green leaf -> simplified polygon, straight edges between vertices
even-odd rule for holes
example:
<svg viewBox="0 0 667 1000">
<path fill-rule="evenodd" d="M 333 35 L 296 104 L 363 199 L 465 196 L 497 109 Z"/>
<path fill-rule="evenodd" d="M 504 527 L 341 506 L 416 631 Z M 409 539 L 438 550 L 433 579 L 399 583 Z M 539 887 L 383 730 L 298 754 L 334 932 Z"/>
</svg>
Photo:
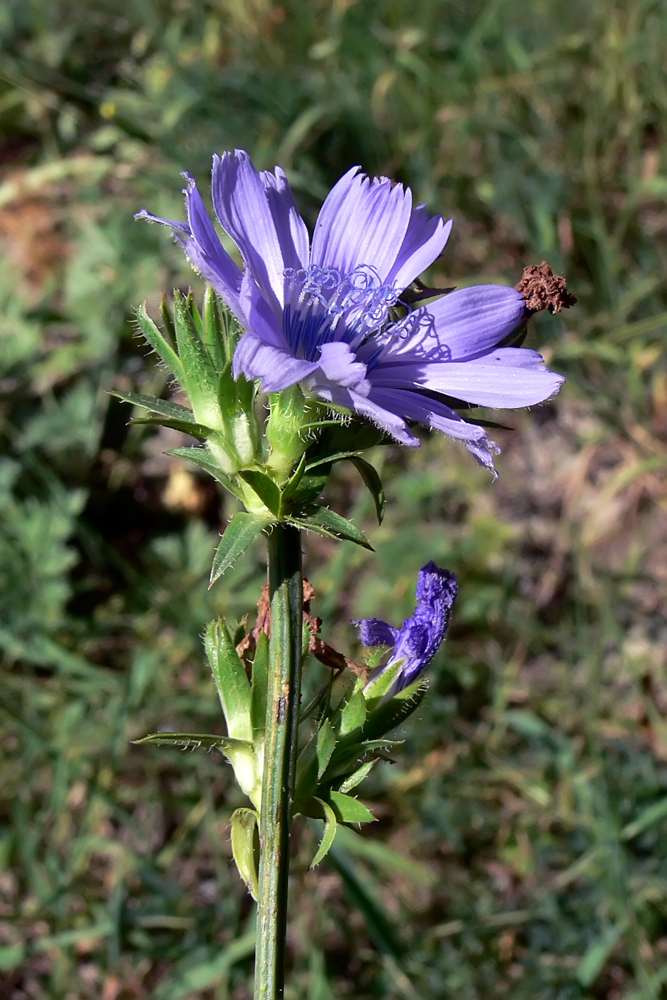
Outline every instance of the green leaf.
<svg viewBox="0 0 667 1000">
<path fill-rule="evenodd" d="M 316 754 L 318 767 L 317 770 L 317 780 L 319 781 L 325 772 L 334 750 L 336 743 L 336 735 L 329 719 L 325 719 L 320 728 L 317 734 L 317 749 Z"/>
<path fill-rule="evenodd" d="M 203 308 L 203 333 L 202 340 L 218 373 L 222 373 L 231 360 L 229 353 L 229 318 L 225 311 L 223 315 L 221 303 L 213 288 L 207 284 L 204 297 Z"/>
<path fill-rule="evenodd" d="M 331 465 L 336 462 L 344 460 L 358 457 L 357 450 L 353 451 L 343 451 L 336 453 L 327 455 L 309 462 L 306 466 L 306 471 L 311 471 L 324 465 Z"/>
<path fill-rule="evenodd" d="M 399 962 L 401 955 L 401 946 L 397 936 L 395 919 L 387 914 L 368 879 L 361 872 L 346 851 L 335 845 L 330 854 L 330 862 L 339 873 L 347 889 L 353 906 L 362 913 L 365 918 L 370 936 L 381 954 L 391 955 Z M 416 995 L 413 990 L 409 993 L 403 989 L 403 996 L 408 997 Z"/>
<path fill-rule="evenodd" d="M 367 683 L 364 690 L 364 695 L 369 706 L 369 711 L 373 710 L 391 690 L 403 670 L 405 663 L 405 658 L 400 658 L 381 672 Z"/>
<path fill-rule="evenodd" d="M 590 987 L 598 977 L 604 965 L 610 956 L 613 949 L 623 932 L 624 928 L 618 925 L 614 927 L 608 927 L 601 937 L 589 945 L 575 972 L 576 978 L 580 985 L 586 988 Z"/>
<path fill-rule="evenodd" d="M 188 750 L 196 750 L 202 747 L 209 749 L 219 749 L 225 754 L 239 750 L 252 750 L 252 744 L 247 741 L 213 734 L 202 734 L 158 732 L 133 741 L 134 745 L 151 744 L 177 747 L 183 751 Z"/>
<path fill-rule="evenodd" d="M 143 335 L 159 356 L 163 362 L 184 388 L 186 384 L 184 369 L 180 359 L 173 348 L 168 342 L 148 315 L 144 303 L 137 310 L 136 315 L 137 321 Z"/>
<path fill-rule="evenodd" d="M 347 744 L 342 741 L 338 745 L 327 770 L 326 778 L 329 782 L 338 777 L 345 776 L 350 772 L 356 770 L 358 766 L 367 761 L 370 754 L 376 759 L 386 759 L 387 752 L 397 746 L 401 745 L 402 741 L 380 739 L 355 741 Z"/>
<path fill-rule="evenodd" d="M 376 764 L 379 758 L 368 761 L 346 778 L 340 785 L 339 792 L 346 793 L 357 787 L 367 776 Z"/>
<path fill-rule="evenodd" d="M 248 957 L 253 953 L 256 941 L 254 930 L 233 940 L 221 950 L 219 944 L 211 951 L 201 948 L 189 949 L 185 957 L 172 965 L 167 976 L 146 996 L 146 1000 L 188 1000 L 227 982 L 230 968 Z"/>
<path fill-rule="evenodd" d="M 184 423 L 192 423 L 197 425 L 191 409 L 171 401 L 136 393 L 126 393 L 114 390 L 110 394 L 128 403 L 145 408 L 153 413 L 172 419 L 178 420 Z"/>
<path fill-rule="evenodd" d="M 356 798 L 340 792 L 332 791 L 329 794 L 330 800 L 338 820 L 345 823 L 355 823 L 372 822 L 377 819 L 368 808 Z"/>
<path fill-rule="evenodd" d="M 316 853 L 309 867 L 312 869 L 321 863 L 334 843 L 337 831 L 337 819 L 334 809 L 326 802 L 318 798 L 315 800 L 321 807 L 324 814 L 324 829 L 322 837 Z"/>
<path fill-rule="evenodd" d="M 242 493 L 234 479 L 222 470 L 206 448 L 196 447 L 183 447 L 170 450 L 165 453 L 170 456 L 181 458 L 193 464 L 209 474 L 234 495 L 242 500 Z"/>
<path fill-rule="evenodd" d="M 264 632 L 260 632 L 257 642 L 255 656 L 252 667 L 251 684 L 251 716 L 253 736 L 256 739 L 264 733 L 266 722 L 269 658 L 269 642 L 268 635 Z"/>
<path fill-rule="evenodd" d="M 365 697 L 361 690 L 354 692 L 349 700 L 342 710 L 340 716 L 340 721 L 337 727 L 339 736 L 343 737 L 357 730 L 360 730 L 365 721 L 367 713 L 367 705 Z"/>
<path fill-rule="evenodd" d="M 375 505 L 378 524 L 382 523 L 386 506 L 386 499 L 382 483 L 379 475 L 377 471 L 371 464 L 361 457 L 354 456 L 349 459 L 359 472 L 374 501 Z"/>
<path fill-rule="evenodd" d="M 428 689 L 428 681 L 418 680 L 403 691 L 373 709 L 369 709 L 369 713 L 362 734 L 367 739 L 375 739 L 381 737 L 390 732 L 405 721 L 420 705 Z"/>
<path fill-rule="evenodd" d="M 284 518 L 290 523 L 302 530 L 311 530 L 325 536 L 341 540 L 349 540 L 369 550 L 374 551 L 362 531 L 351 522 L 327 508 L 318 506 L 313 510 L 309 510 L 306 516 L 290 517 Z"/>
<path fill-rule="evenodd" d="M 192 436 L 201 442 L 205 442 L 209 438 L 211 431 L 203 425 L 157 416 L 158 417 L 132 418 L 129 422 L 133 425 L 140 425 L 161 426 L 171 428 Z"/>
<path fill-rule="evenodd" d="M 210 578 L 210 587 L 226 572 L 259 534 L 272 523 L 272 518 L 257 514 L 245 512 L 238 512 L 231 518 L 226 527 L 219 545 L 215 553 Z"/>
<path fill-rule="evenodd" d="M 249 485 L 263 503 L 274 515 L 278 516 L 280 512 L 281 500 L 281 493 L 276 483 L 265 474 L 259 471 L 253 470 L 244 470 L 238 473 L 242 479 Z"/>
<path fill-rule="evenodd" d="M 224 619 L 217 619 L 207 625 L 203 641 L 227 724 L 229 734 L 238 739 L 252 741 L 253 736 L 251 718 L 251 687 L 242 662 L 233 643 Z"/>
<path fill-rule="evenodd" d="M 186 297 L 179 291 L 175 290 L 173 306 L 174 322 L 178 352 L 186 382 L 185 388 L 196 409 L 198 404 L 208 404 L 217 408 L 218 374 L 210 356 L 200 337 L 194 317 L 195 309 L 191 294 Z"/>
<path fill-rule="evenodd" d="M 331 465 L 327 464 L 322 466 L 312 474 L 304 471 L 296 488 L 287 495 L 287 489 L 283 495 L 283 502 L 282 506 L 283 514 L 287 514 L 292 511 L 298 514 L 300 509 L 316 500 L 321 494 L 329 478 L 331 470 Z"/>
<path fill-rule="evenodd" d="M 255 810 L 248 808 L 237 808 L 231 816 L 231 842 L 233 855 L 237 868 L 253 899 L 257 900 L 258 870 L 258 857 L 259 845 L 257 833 L 258 823 L 258 814 Z"/>
<path fill-rule="evenodd" d="M 282 492 L 282 508 L 287 510 L 289 505 L 297 491 L 305 471 L 306 457 L 303 453 L 297 467 L 289 479 Z"/>
</svg>

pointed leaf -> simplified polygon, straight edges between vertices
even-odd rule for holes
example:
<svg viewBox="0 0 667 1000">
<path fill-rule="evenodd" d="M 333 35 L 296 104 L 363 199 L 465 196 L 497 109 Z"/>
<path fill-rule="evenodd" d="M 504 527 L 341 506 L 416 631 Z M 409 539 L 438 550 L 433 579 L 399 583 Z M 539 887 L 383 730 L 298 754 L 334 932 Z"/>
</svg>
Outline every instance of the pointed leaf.
<svg viewBox="0 0 667 1000">
<path fill-rule="evenodd" d="M 418 680 L 407 688 L 382 704 L 370 711 L 363 729 L 363 736 L 367 739 L 376 739 L 390 732 L 405 721 L 420 705 L 428 689 L 428 682 L 424 680 Z"/>
<path fill-rule="evenodd" d="M 289 483 L 283 495 L 282 512 L 286 514 L 292 511 L 296 514 L 300 513 L 300 509 L 316 500 L 322 492 L 327 482 L 331 472 L 331 464 L 327 463 L 310 473 L 304 470 L 296 487 L 288 493 Z"/>
<path fill-rule="evenodd" d="M 195 750 L 205 746 L 208 750 L 219 749 L 224 753 L 242 750 L 252 750 L 252 744 L 246 741 L 228 737 L 211 734 L 201 734 L 158 732 L 133 741 L 134 745 L 139 745 L 148 743 L 158 745 L 173 746 L 183 750 Z"/>
<path fill-rule="evenodd" d="M 402 741 L 378 739 L 374 740 L 354 741 L 346 746 L 342 740 L 338 745 L 327 770 L 326 780 L 331 781 L 335 778 L 345 776 L 367 761 L 371 756 L 375 759 L 387 759 L 387 752 L 397 746 L 401 745 Z"/>
<path fill-rule="evenodd" d="M 405 658 L 400 658 L 380 672 L 375 678 L 371 677 L 364 689 L 364 695 L 369 707 L 369 711 L 373 711 L 387 695 L 395 684 L 404 668 L 405 664 Z"/>
<path fill-rule="evenodd" d="M 344 460 L 358 457 L 357 450 L 353 451 L 343 451 L 321 457 L 309 462 L 306 466 L 306 471 L 310 472 L 325 465 L 331 465 L 336 462 Z"/>
<path fill-rule="evenodd" d="M 145 408 L 153 413 L 184 422 L 196 424 L 193 412 L 190 408 L 175 403 L 169 400 L 164 400 L 160 398 L 136 393 L 129 393 L 113 390 L 110 394 L 128 403 Z"/>
<path fill-rule="evenodd" d="M 367 776 L 378 761 L 378 758 L 368 761 L 346 778 L 339 787 L 339 792 L 346 793 L 357 787 Z"/>
<path fill-rule="evenodd" d="M 203 641 L 227 724 L 229 735 L 242 740 L 252 740 L 251 710 L 251 688 L 244 666 L 233 643 L 224 619 L 217 619 L 207 625 Z"/>
<path fill-rule="evenodd" d="M 299 463 L 296 469 L 291 476 L 282 492 L 282 505 L 283 509 L 287 510 L 289 505 L 293 498 L 297 490 L 305 472 L 306 458 L 305 453 L 301 458 Z"/>
<path fill-rule="evenodd" d="M 279 516 L 281 500 L 281 493 L 276 483 L 265 474 L 259 471 L 253 470 L 243 470 L 239 474 L 242 479 L 246 482 L 270 511 L 277 516 Z"/>
<path fill-rule="evenodd" d="M 316 754 L 318 767 L 317 770 L 317 779 L 320 780 L 325 772 L 334 750 L 336 742 L 336 736 L 329 719 L 325 719 L 317 734 L 317 749 Z"/>
<path fill-rule="evenodd" d="M 337 791 L 331 791 L 329 794 L 331 803 L 337 818 L 340 822 L 353 823 L 373 822 L 377 819 L 368 808 L 356 798 Z"/>
<path fill-rule="evenodd" d="M 352 696 L 342 710 L 340 717 L 340 722 L 337 727 L 339 736 L 343 737 L 361 728 L 366 718 L 367 710 L 366 700 L 362 691 L 358 690 Z"/>
<path fill-rule="evenodd" d="M 267 702 L 269 659 L 269 642 L 268 635 L 264 632 L 260 632 L 257 642 L 255 656 L 252 667 L 251 684 L 251 716 L 253 736 L 256 740 L 265 731 Z"/>
<path fill-rule="evenodd" d="M 259 534 L 272 523 L 271 517 L 245 512 L 237 512 L 228 523 L 214 557 L 209 586 L 213 585 L 248 547 Z"/>
<path fill-rule="evenodd" d="M 211 286 L 207 284 L 204 297 L 203 308 L 203 331 L 202 340 L 218 373 L 222 373 L 231 360 L 229 349 L 228 322 L 228 317 L 223 314 L 220 300 Z"/>
<path fill-rule="evenodd" d="M 257 834 L 258 820 L 258 815 L 255 810 L 248 808 L 237 808 L 231 816 L 231 842 L 233 855 L 237 868 L 253 899 L 257 900 L 258 870 L 257 858 L 259 847 Z"/>
<path fill-rule="evenodd" d="M 218 374 L 210 356 L 200 337 L 198 327 L 201 323 L 191 295 L 185 296 L 176 289 L 174 295 L 173 312 L 178 352 L 187 382 L 188 394 L 193 401 L 195 398 L 217 400 Z"/>
<path fill-rule="evenodd" d="M 158 328 L 148 315 L 144 304 L 138 307 L 136 314 L 137 321 L 143 335 L 159 356 L 163 362 L 176 378 L 182 386 L 185 386 L 185 375 L 181 361 L 173 348 L 167 341 Z"/>
<path fill-rule="evenodd" d="M 377 471 L 371 464 L 361 457 L 356 456 L 349 458 L 359 472 L 374 501 L 375 505 L 378 524 L 381 524 L 383 519 L 386 505 L 386 499 L 382 483 L 379 475 Z"/>
<path fill-rule="evenodd" d="M 165 452 L 169 456 L 181 458 L 195 465 L 212 476 L 231 493 L 242 500 L 241 490 L 233 478 L 223 471 L 207 449 L 199 447 L 182 447 Z"/>
<path fill-rule="evenodd" d="M 333 808 L 326 802 L 319 798 L 315 800 L 321 805 L 324 816 L 324 831 L 317 851 L 309 867 L 312 869 L 320 864 L 329 851 L 335 840 L 337 829 L 337 819 Z"/>
<path fill-rule="evenodd" d="M 128 422 L 133 426 L 138 425 L 161 426 L 177 430 L 183 433 L 188 434 L 201 442 L 205 442 L 209 438 L 211 431 L 203 425 L 178 420 L 171 418 L 155 416 L 157 417 L 133 418 Z"/>
<path fill-rule="evenodd" d="M 352 541 L 368 550 L 373 551 L 372 547 L 361 530 L 352 523 L 328 508 L 318 506 L 309 510 L 306 516 L 285 517 L 287 521 L 302 530 L 310 530 L 328 537 Z"/>
</svg>

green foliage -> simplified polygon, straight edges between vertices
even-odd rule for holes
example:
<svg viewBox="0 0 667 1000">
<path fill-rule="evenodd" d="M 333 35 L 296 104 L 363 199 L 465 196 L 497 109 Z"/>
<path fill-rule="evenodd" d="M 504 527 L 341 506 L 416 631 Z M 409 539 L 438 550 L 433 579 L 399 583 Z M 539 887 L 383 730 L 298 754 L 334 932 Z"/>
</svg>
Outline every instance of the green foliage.
<svg viewBox="0 0 667 1000">
<path fill-rule="evenodd" d="M 219 615 L 234 623 L 252 609 L 263 575 L 260 540 L 208 591 L 211 556 L 238 502 L 212 494 L 200 457 L 180 428 L 126 424 L 131 411 L 108 392 L 182 402 L 135 332 L 131 304 L 145 299 L 155 320 L 164 288 L 202 286 L 164 230 L 131 220 L 138 208 L 181 219 L 180 170 L 191 170 L 205 191 L 212 150 L 245 146 L 261 166 L 285 165 L 310 222 L 331 183 L 354 163 L 408 182 L 431 209 L 456 217 L 450 244 L 428 280 L 446 285 L 519 278 L 523 265 L 546 259 L 566 274 L 580 305 L 563 319 L 546 317 L 528 336 L 570 380 L 553 405 L 502 418 L 500 480 L 493 487 L 454 443 L 432 436 L 417 453 L 379 446 L 370 458 L 384 480 L 388 501 L 382 528 L 348 461 L 336 463 L 323 500 L 372 539 L 375 555 L 309 531 L 304 540 L 327 640 L 347 651 L 354 639 L 347 620 L 373 614 L 397 621 L 411 613 L 416 571 L 431 558 L 457 572 L 462 587 L 449 640 L 432 666 L 430 692 L 401 734 L 406 743 L 363 784 L 363 799 L 379 819 L 370 838 L 342 828 L 317 873 L 306 869 L 330 832 L 303 830 L 293 868 L 292 987 L 295 998 L 502 997 L 559 1000 L 615 996 L 651 1000 L 664 991 L 667 666 L 664 657 L 664 437 L 667 408 L 665 261 L 665 15 L 664 2 L 518 3 L 286 2 L 58 5 L 41 0 L 0 9 L 2 166 L 0 183 L 2 443 L 0 534 L 2 690 L 2 989 L 11 997 L 203 998 L 246 995 L 254 945 L 248 898 L 231 862 L 231 816 L 243 803 L 220 754 L 134 746 L 129 742 L 157 729 L 216 733 L 220 718 L 199 638 L 203 623 Z M 382 435 L 369 424 L 345 445 L 339 424 L 310 444 L 299 503 L 320 501 L 332 456 L 378 446 Z M 227 361 L 210 330 L 210 300 L 202 315 L 201 337 L 219 372 Z M 305 672 L 314 695 L 324 676 L 311 660 Z M 159 329 L 174 349 L 164 312 Z"/>
</svg>

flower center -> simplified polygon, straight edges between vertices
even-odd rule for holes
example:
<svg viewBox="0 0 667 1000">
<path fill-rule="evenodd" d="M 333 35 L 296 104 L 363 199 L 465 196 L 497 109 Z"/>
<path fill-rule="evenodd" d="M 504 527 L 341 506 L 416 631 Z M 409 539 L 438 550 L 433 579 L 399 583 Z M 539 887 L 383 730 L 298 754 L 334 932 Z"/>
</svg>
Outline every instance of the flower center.
<svg viewBox="0 0 667 1000">
<path fill-rule="evenodd" d="M 285 293 L 284 332 L 295 355 L 315 361 L 318 349 L 324 342 L 343 341 L 354 347 L 382 328 L 387 321 L 390 308 L 397 303 L 399 292 L 393 284 L 383 284 L 376 270 L 368 265 L 360 265 L 345 275 L 335 268 L 312 265 L 301 269 L 288 268 L 283 272 L 286 280 Z"/>
</svg>

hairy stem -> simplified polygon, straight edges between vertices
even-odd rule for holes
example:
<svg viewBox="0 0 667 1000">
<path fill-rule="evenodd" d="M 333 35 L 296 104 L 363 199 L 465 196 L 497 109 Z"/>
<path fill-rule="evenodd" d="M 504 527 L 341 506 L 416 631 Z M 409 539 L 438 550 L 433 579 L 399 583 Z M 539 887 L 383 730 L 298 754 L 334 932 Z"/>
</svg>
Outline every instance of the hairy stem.
<svg viewBox="0 0 667 1000">
<path fill-rule="evenodd" d="M 289 866 L 290 815 L 293 794 L 301 679 L 301 657 L 303 597 L 301 542 L 299 531 L 286 525 L 277 525 L 270 536 L 268 546 L 269 582 L 271 601 L 270 674 L 269 672 L 261 815 L 257 937 L 254 1000 L 276 1000 L 283 997 Z"/>
</svg>

